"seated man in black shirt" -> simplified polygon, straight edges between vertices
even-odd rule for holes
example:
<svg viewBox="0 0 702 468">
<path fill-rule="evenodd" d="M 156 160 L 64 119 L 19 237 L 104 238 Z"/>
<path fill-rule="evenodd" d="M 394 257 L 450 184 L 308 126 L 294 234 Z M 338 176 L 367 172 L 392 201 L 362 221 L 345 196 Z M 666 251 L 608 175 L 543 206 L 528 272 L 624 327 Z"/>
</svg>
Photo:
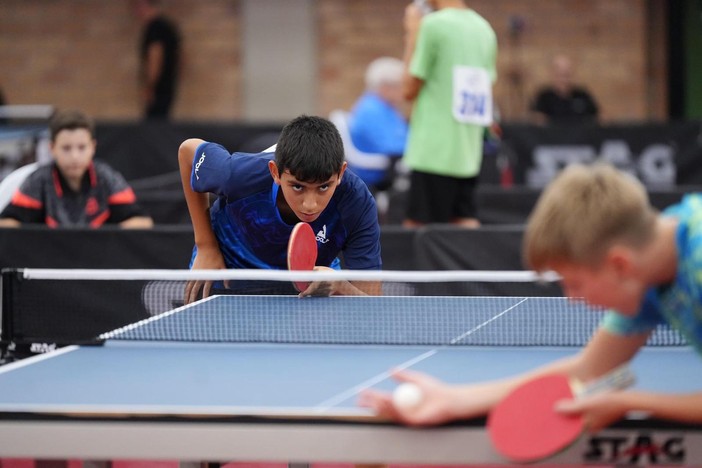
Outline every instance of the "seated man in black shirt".
<svg viewBox="0 0 702 468">
<path fill-rule="evenodd" d="M 552 84 L 540 90 L 531 105 L 531 109 L 539 123 L 589 123 L 596 122 L 599 110 L 596 101 L 585 88 L 576 86 L 572 81 L 573 73 L 573 66 L 571 61 L 567 56 L 559 55 L 553 58 L 552 69 Z"/>
</svg>

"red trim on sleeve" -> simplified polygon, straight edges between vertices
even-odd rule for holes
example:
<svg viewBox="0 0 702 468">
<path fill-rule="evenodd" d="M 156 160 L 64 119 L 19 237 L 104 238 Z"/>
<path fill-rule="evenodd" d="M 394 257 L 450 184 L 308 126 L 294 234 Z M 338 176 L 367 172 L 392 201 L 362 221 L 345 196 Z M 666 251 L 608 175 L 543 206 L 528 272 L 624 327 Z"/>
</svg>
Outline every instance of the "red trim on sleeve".
<svg viewBox="0 0 702 468">
<path fill-rule="evenodd" d="M 57 228 L 59 225 L 58 221 L 52 217 L 50 216 L 46 216 L 45 221 L 46 225 L 51 228 Z"/>
<path fill-rule="evenodd" d="M 110 210 L 106 210 L 100 214 L 90 222 L 90 227 L 93 228 L 97 228 L 99 227 L 106 222 L 110 215 Z"/>
<path fill-rule="evenodd" d="M 121 191 L 113 194 L 108 198 L 108 203 L 113 205 L 126 204 L 131 204 L 136 202 L 136 197 L 132 189 L 129 187 Z"/>
<path fill-rule="evenodd" d="M 43 203 L 39 200 L 33 198 L 23 193 L 18 189 L 14 194 L 11 200 L 11 204 L 19 207 L 31 209 L 40 209 L 43 207 Z"/>
</svg>

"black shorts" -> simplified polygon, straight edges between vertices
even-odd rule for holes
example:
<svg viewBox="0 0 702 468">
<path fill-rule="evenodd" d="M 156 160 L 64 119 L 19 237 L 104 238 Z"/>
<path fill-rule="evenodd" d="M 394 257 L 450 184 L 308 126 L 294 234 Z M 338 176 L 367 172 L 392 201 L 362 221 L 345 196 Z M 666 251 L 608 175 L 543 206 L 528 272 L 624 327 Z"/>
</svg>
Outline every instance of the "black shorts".
<svg viewBox="0 0 702 468">
<path fill-rule="evenodd" d="M 410 177 L 410 185 L 406 215 L 407 219 L 423 223 L 447 223 L 462 218 L 477 218 L 477 211 L 475 201 L 475 190 L 477 183 L 477 177 L 465 178 L 458 178 L 428 173 L 413 171 Z"/>
</svg>

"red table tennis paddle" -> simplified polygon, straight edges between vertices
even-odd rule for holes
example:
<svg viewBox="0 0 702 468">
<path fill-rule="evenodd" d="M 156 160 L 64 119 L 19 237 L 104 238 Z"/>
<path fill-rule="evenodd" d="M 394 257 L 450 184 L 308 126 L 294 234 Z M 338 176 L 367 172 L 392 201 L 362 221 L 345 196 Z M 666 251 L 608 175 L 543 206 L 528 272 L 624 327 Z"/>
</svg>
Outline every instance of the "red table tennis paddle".
<svg viewBox="0 0 702 468">
<path fill-rule="evenodd" d="M 632 384 L 634 380 L 633 374 L 627 366 L 622 366 L 586 386 L 580 384 L 561 374 L 547 375 L 529 381 L 517 388 L 505 397 L 489 414 L 487 425 L 489 436 L 496 450 L 510 460 L 523 463 L 534 462 L 558 453 L 576 441 L 585 428 L 584 418 L 580 415 L 563 415 L 556 412 L 554 406 L 557 401 L 605 391 L 624 388 Z"/>
<path fill-rule="evenodd" d="M 301 221 L 295 225 L 292 231 L 288 244 L 288 256 L 287 261 L 289 270 L 297 270 L 310 271 L 314 269 L 317 256 L 317 246 L 316 237 L 310 225 Z M 298 291 L 305 291 L 311 282 L 297 281 L 292 283 Z"/>
</svg>

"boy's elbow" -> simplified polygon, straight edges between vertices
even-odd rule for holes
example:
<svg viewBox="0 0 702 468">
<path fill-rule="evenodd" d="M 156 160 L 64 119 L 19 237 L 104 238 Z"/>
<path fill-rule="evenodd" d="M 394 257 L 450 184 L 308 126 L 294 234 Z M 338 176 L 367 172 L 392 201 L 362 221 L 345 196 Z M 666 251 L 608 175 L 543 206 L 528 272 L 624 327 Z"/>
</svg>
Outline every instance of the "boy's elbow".
<svg viewBox="0 0 702 468">
<path fill-rule="evenodd" d="M 414 101 L 417 97 L 419 93 L 420 86 L 418 86 L 414 83 L 409 83 L 403 87 L 403 96 L 406 101 L 410 102 Z"/>
<path fill-rule="evenodd" d="M 402 85 L 402 92 L 403 96 L 406 101 L 414 101 L 418 95 L 420 90 L 424 83 L 424 81 L 410 74 L 405 74 Z"/>
<path fill-rule="evenodd" d="M 184 161 L 191 162 L 194 157 L 195 152 L 200 144 L 204 142 L 204 140 L 193 138 L 184 140 L 179 147 L 178 154 L 179 161 L 183 162 Z"/>
</svg>

